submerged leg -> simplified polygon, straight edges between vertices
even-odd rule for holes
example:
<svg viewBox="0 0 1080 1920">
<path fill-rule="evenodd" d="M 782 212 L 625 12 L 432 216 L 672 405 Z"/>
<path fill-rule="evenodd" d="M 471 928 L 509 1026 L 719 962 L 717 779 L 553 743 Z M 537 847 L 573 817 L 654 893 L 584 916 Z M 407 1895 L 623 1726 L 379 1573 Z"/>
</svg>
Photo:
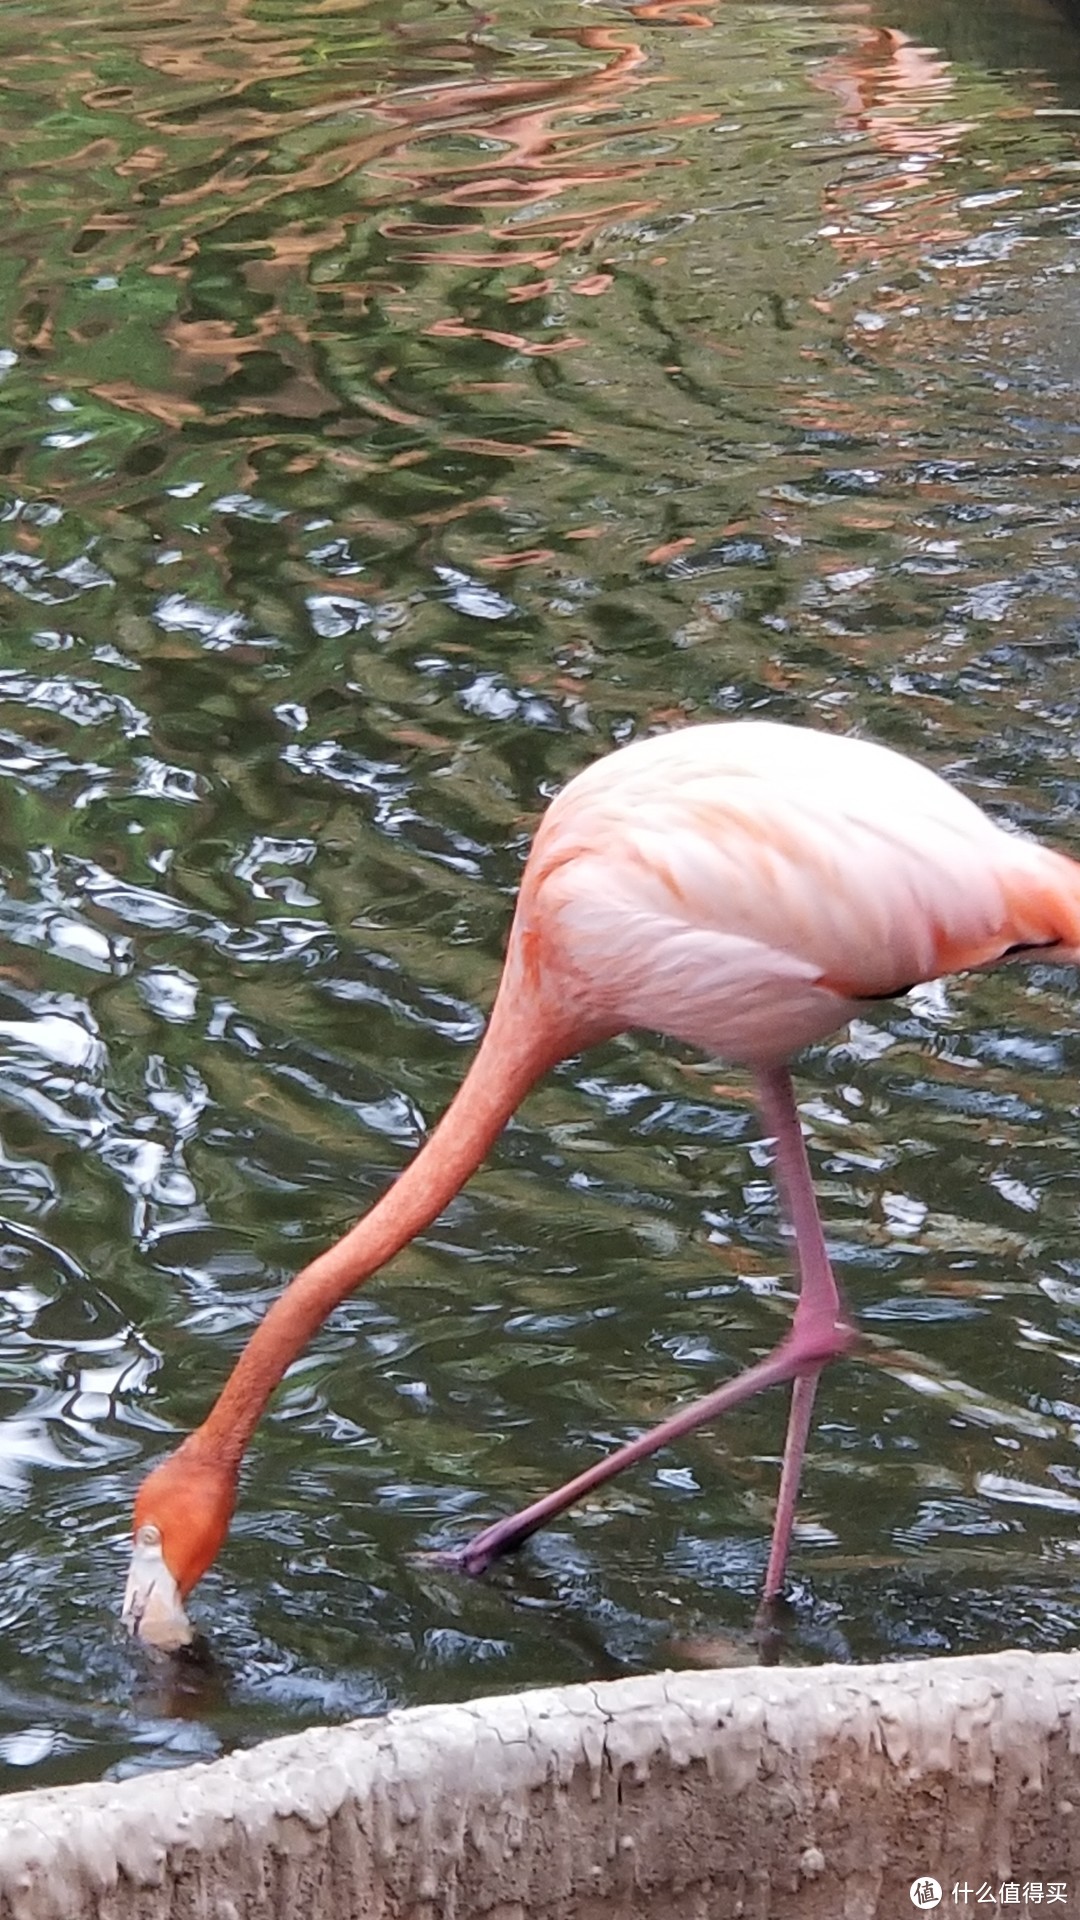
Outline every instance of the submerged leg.
<svg viewBox="0 0 1080 1920">
<path fill-rule="evenodd" d="M 824 1362 L 811 1370 L 797 1376 L 793 1384 L 773 1533 L 762 1596 L 763 1607 L 767 1606 L 781 1594 L 800 1487 L 802 1464 L 810 1428 L 817 1387 Z"/>
<path fill-rule="evenodd" d="M 776 1593 L 782 1582 L 816 1384 L 824 1365 L 849 1347 L 854 1334 L 828 1262 L 789 1076 L 784 1069 L 771 1069 L 759 1077 L 759 1095 L 766 1125 L 775 1137 L 778 1184 L 796 1236 L 800 1273 L 800 1293 L 791 1331 L 772 1353 L 740 1375 L 675 1414 L 518 1513 L 498 1521 L 475 1536 L 455 1557 L 467 1573 L 481 1575 L 499 1557 L 518 1548 L 540 1527 L 622 1471 L 768 1387 L 794 1381 L 778 1508 L 766 1584 L 766 1597 Z"/>
</svg>

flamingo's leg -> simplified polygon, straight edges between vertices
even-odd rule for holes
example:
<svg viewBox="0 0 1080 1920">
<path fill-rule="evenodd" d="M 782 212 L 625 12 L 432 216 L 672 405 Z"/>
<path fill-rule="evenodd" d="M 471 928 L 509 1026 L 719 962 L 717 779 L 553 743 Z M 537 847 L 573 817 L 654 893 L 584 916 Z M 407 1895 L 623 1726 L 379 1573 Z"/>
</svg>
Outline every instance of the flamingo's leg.
<svg viewBox="0 0 1080 1920">
<path fill-rule="evenodd" d="M 776 1177 L 783 1203 L 795 1235 L 800 1284 L 790 1343 L 803 1358 L 794 1379 L 773 1533 L 762 1598 L 767 1607 L 782 1589 L 816 1391 L 825 1364 L 851 1344 L 854 1329 L 829 1261 L 791 1081 L 787 1069 L 773 1069 L 759 1074 L 758 1098 L 769 1132 L 774 1136 Z M 831 1336 L 836 1344 L 817 1362 L 811 1357 Z"/>
<path fill-rule="evenodd" d="M 789 1076 L 784 1069 L 770 1069 L 759 1075 L 759 1095 L 767 1126 L 775 1137 L 778 1181 L 796 1236 L 800 1269 L 800 1295 L 791 1331 L 772 1353 L 734 1379 L 686 1407 L 519 1512 L 498 1521 L 475 1536 L 455 1557 L 469 1574 L 483 1574 L 497 1558 L 520 1547 L 540 1527 L 624 1470 L 768 1387 L 791 1381 L 794 1385 L 778 1507 L 766 1584 L 766 1597 L 778 1591 L 783 1575 L 817 1379 L 826 1363 L 850 1347 L 854 1334 L 828 1261 Z"/>
<path fill-rule="evenodd" d="M 773 1533 L 762 1596 L 763 1607 L 767 1608 L 781 1594 L 800 1487 L 802 1465 L 809 1433 L 818 1382 L 825 1363 L 820 1363 L 811 1370 L 796 1376 L 793 1385 Z"/>
</svg>

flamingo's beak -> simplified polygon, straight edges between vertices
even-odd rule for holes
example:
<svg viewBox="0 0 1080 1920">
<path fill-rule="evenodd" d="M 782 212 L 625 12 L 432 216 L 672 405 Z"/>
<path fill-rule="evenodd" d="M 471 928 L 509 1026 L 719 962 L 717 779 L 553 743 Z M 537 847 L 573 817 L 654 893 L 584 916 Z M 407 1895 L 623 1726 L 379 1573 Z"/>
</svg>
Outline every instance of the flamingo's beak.
<svg viewBox="0 0 1080 1920">
<path fill-rule="evenodd" d="M 160 1530 L 155 1524 L 144 1524 L 136 1530 L 122 1610 L 122 1619 L 129 1632 L 146 1644 L 164 1652 L 174 1652 L 190 1644 L 195 1636 L 183 1606 L 178 1583 L 165 1561 Z"/>
</svg>

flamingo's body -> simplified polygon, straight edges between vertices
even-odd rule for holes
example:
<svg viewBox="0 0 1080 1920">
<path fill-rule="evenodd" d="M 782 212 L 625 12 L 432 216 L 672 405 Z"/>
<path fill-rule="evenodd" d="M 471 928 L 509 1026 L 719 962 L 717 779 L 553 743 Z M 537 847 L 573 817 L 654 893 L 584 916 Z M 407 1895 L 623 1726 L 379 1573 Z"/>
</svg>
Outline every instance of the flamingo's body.
<svg viewBox="0 0 1080 1920">
<path fill-rule="evenodd" d="M 466 1079 L 438 1129 L 380 1202 L 341 1240 L 296 1277 L 256 1330 L 206 1422 L 144 1482 L 136 1502 L 134 1555 L 124 1617 L 146 1639 L 172 1643 L 188 1634 L 181 1601 L 215 1556 L 229 1526 L 240 1459 L 271 1390 L 332 1308 L 437 1216 L 483 1158 L 531 1084 L 558 1060 L 629 1027 L 656 1029 L 753 1069 L 799 1248 L 801 1291 L 791 1334 L 764 1362 L 532 1508 L 486 1531 L 461 1556 L 476 1571 L 610 1472 L 766 1385 L 792 1380 L 793 1403 L 766 1594 L 781 1583 L 813 1393 L 822 1365 L 849 1343 L 850 1329 L 826 1257 L 785 1063 L 800 1048 L 845 1024 L 862 1002 L 899 994 L 916 982 L 1039 949 L 1073 957 L 1080 948 L 1080 865 L 1003 829 L 937 776 L 894 752 L 857 740 L 753 721 L 708 725 L 638 742 L 594 763 L 567 786 L 545 813 L 527 864 L 492 1017 Z"/>
</svg>

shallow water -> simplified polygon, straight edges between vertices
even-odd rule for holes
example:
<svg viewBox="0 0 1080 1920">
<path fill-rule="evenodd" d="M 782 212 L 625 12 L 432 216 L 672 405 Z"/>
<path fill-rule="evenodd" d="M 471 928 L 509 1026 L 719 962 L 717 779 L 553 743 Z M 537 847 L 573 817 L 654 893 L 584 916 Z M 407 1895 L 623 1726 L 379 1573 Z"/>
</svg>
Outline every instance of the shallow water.
<svg viewBox="0 0 1080 1920">
<path fill-rule="evenodd" d="M 232 1539 L 198 1602 L 215 1663 L 172 1672 L 135 1659 L 115 1627 L 130 1499 L 145 1466 L 199 1419 L 252 1325 L 291 1272 L 370 1204 L 454 1092 L 483 1019 L 532 822 L 558 783 L 613 742 L 688 719 L 754 713 L 869 733 L 920 754 L 999 814 L 1077 851 L 1079 40 L 1050 6 L 682 4 L 467 7 L 325 0 L 31 4 L 6 9 L 1 218 L 0 839 L 0 1521 L 4 1542 L 0 1758 L 13 1785 L 182 1763 L 285 1729 L 403 1703 L 743 1653 L 766 1553 L 785 1412 L 772 1395 L 639 1471 L 478 1585 L 424 1561 L 764 1351 L 790 1314 L 789 1260 L 744 1082 L 645 1036 L 621 1041 L 552 1075 L 439 1226 L 339 1313 L 288 1379 L 253 1446 Z M 1076 973 L 1051 967 L 923 990 L 807 1057 L 798 1080 L 830 1240 L 869 1345 L 825 1379 L 793 1566 L 790 1659 L 1073 1645 L 1080 1460 Z"/>
</svg>

